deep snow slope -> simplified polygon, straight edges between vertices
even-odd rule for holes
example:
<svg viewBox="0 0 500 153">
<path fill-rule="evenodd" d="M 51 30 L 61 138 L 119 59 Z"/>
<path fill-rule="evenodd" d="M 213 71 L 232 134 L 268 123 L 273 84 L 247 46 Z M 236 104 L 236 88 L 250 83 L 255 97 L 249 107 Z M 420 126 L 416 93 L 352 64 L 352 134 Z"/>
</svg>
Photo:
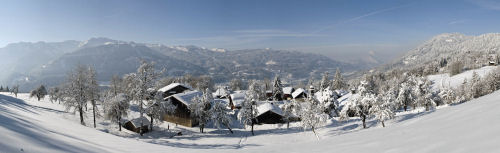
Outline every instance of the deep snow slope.
<svg viewBox="0 0 500 153">
<path fill-rule="evenodd" d="M 369 129 L 361 129 L 359 119 L 353 119 L 347 122 L 330 122 L 324 127 L 318 130 L 321 140 L 317 140 L 310 131 L 302 132 L 297 124 L 292 124 L 292 129 L 288 130 L 284 127 L 264 125 L 256 127 L 256 136 L 248 136 L 248 131 L 243 129 L 235 128 L 236 133 L 232 135 L 225 132 L 209 128 L 205 134 L 196 133 L 196 128 L 175 127 L 183 130 L 184 136 L 171 138 L 159 136 L 158 137 L 146 136 L 141 138 L 130 135 L 125 131 L 118 136 L 88 127 L 80 125 L 75 115 L 65 112 L 61 106 L 44 100 L 40 102 L 28 98 L 26 93 L 21 95 L 19 100 L 5 93 L 0 93 L 0 152 L 181 152 L 185 153 L 194 152 L 319 152 L 406 152 L 500 152 L 500 110 L 500 92 L 496 92 L 463 104 L 440 108 L 432 112 L 406 112 L 398 114 L 396 118 L 386 123 L 387 127 L 383 128 L 373 120 L 368 121 Z M 92 117 L 87 114 L 88 120 Z"/>
<path fill-rule="evenodd" d="M 483 77 L 498 68 L 498 66 L 487 66 L 477 69 L 470 70 L 451 76 L 450 77 L 449 73 L 440 74 L 432 75 L 427 76 L 428 79 L 433 82 L 433 90 L 437 90 L 445 88 L 458 88 L 464 81 L 464 79 L 468 79 L 466 80 L 469 81 L 472 79 L 473 72 L 475 72 L 481 77 Z"/>
</svg>

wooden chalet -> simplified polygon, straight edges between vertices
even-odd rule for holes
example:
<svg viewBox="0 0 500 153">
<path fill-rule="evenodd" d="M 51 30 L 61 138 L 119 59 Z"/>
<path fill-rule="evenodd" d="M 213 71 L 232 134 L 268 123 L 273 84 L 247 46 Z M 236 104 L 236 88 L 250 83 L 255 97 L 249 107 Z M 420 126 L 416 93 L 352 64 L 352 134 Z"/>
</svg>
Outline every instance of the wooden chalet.
<svg viewBox="0 0 500 153">
<path fill-rule="evenodd" d="M 296 90 L 292 87 L 284 87 L 283 90 L 283 99 L 286 100 L 291 100 L 292 98 L 292 93 Z"/>
<path fill-rule="evenodd" d="M 283 114 L 282 109 L 277 106 L 270 103 L 263 103 L 257 107 L 257 109 L 259 113 L 253 121 L 256 124 L 271 124 L 284 123 Z"/>
<path fill-rule="evenodd" d="M 197 91 L 189 91 L 185 92 L 172 95 L 166 98 L 166 100 L 170 100 L 177 108 L 173 114 L 168 114 L 164 116 L 164 120 L 169 122 L 174 123 L 188 127 L 193 127 L 198 125 L 197 121 L 191 117 L 191 110 L 189 109 L 189 105 L 194 101 L 192 101 L 196 96 L 200 96 L 204 95 L 201 92 Z"/>
<path fill-rule="evenodd" d="M 142 117 L 136 118 L 126 122 L 122 125 L 125 129 L 138 133 L 140 132 L 140 130 L 141 120 L 143 123 L 143 128 L 142 126 L 143 133 L 149 132 L 150 121 L 145 117 L 144 116 Z"/>
<path fill-rule="evenodd" d="M 158 90 L 158 91 L 163 93 L 163 97 L 168 97 L 175 94 L 182 93 L 188 91 L 192 91 L 192 88 L 186 85 L 178 83 L 172 83 Z"/>
<path fill-rule="evenodd" d="M 307 98 L 308 94 L 307 93 L 303 88 L 299 88 L 292 93 L 292 98 L 295 99 Z"/>
</svg>

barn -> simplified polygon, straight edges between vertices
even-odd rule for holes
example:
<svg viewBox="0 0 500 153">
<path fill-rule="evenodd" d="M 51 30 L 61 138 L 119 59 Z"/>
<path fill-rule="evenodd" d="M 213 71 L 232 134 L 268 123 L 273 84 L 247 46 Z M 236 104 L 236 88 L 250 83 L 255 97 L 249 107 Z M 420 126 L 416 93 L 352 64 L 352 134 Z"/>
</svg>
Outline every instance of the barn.
<svg viewBox="0 0 500 153">
<path fill-rule="evenodd" d="M 168 97 L 175 94 L 182 93 L 186 91 L 192 91 L 192 88 L 186 85 L 178 83 L 173 83 L 159 89 L 158 91 L 163 93 L 163 97 Z"/>
<path fill-rule="evenodd" d="M 283 90 L 283 98 L 284 100 L 288 100 L 292 99 L 292 93 L 296 90 L 292 87 L 284 87 Z"/>
<path fill-rule="evenodd" d="M 191 104 L 194 97 L 199 96 L 201 97 L 203 95 L 201 92 L 197 91 L 187 91 L 187 92 L 175 94 L 170 96 L 165 99 L 167 100 L 171 100 L 172 104 L 173 104 L 177 107 L 174 113 L 172 114 L 168 114 L 164 116 L 164 120 L 169 122 L 174 123 L 188 127 L 193 127 L 197 125 L 198 123 L 196 120 L 191 117 L 191 112 L 189 108 L 190 103 Z"/>
<path fill-rule="evenodd" d="M 149 131 L 150 122 L 147 118 L 143 116 L 143 117 L 136 118 L 126 122 L 123 125 L 124 128 L 131 131 L 138 133 L 140 132 L 140 131 L 141 119 L 143 123 L 143 125 L 142 130 L 143 128 L 143 133 L 145 133 Z"/>
<path fill-rule="evenodd" d="M 229 100 L 229 104 L 232 110 L 233 109 L 241 109 L 241 106 L 245 99 L 245 95 L 246 96 L 244 92 L 239 92 L 241 93 L 235 93 L 231 94 Z"/>
<path fill-rule="evenodd" d="M 303 88 L 299 88 L 292 93 L 292 98 L 295 99 L 307 98 L 307 96 L 308 96 L 306 92 Z"/>
<path fill-rule="evenodd" d="M 254 120 L 252 121 L 256 124 L 271 124 L 284 123 L 283 117 L 283 113 L 281 109 L 277 106 L 270 103 L 263 103 L 257 107 L 258 113 L 258 114 Z"/>
</svg>

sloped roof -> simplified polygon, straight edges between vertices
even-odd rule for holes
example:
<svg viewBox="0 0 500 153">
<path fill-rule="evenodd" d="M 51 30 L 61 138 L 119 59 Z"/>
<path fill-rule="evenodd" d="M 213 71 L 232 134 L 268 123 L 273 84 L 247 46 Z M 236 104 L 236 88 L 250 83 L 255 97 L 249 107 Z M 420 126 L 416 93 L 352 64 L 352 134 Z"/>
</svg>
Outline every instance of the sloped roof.
<svg viewBox="0 0 500 153">
<path fill-rule="evenodd" d="M 244 102 L 246 94 L 244 93 L 234 93 L 230 95 L 234 106 L 242 106 L 240 105 Z"/>
<path fill-rule="evenodd" d="M 134 124 L 135 127 L 140 127 L 141 123 L 141 119 L 143 121 L 143 125 L 145 125 L 149 126 L 150 124 L 149 118 L 148 120 L 147 117 L 143 116 L 142 117 L 136 118 L 131 120 L 131 123 Z"/>
<path fill-rule="evenodd" d="M 258 116 L 259 116 L 269 111 L 270 111 L 279 115 L 283 115 L 282 109 L 277 106 L 270 103 L 264 103 L 262 104 L 257 107 L 258 113 L 257 117 Z"/>
<path fill-rule="evenodd" d="M 195 98 L 197 96 L 201 97 L 202 95 L 203 97 L 203 93 L 200 92 L 195 90 L 196 91 L 190 91 L 182 93 L 171 95 L 173 96 L 170 96 L 175 98 L 186 105 L 187 106 L 189 106 L 192 102 L 193 98 Z"/>
<path fill-rule="evenodd" d="M 224 88 L 219 88 L 214 92 L 214 96 L 226 96 L 229 92 Z"/>
<path fill-rule="evenodd" d="M 292 87 L 284 87 L 283 89 L 283 93 L 286 94 L 292 94 L 294 88 Z"/>
<path fill-rule="evenodd" d="M 305 90 L 303 88 L 299 88 L 292 93 L 292 97 L 295 98 L 301 94 L 302 93 L 303 93 L 307 94 Z"/>
<path fill-rule="evenodd" d="M 178 86 L 181 86 L 189 89 L 192 90 L 192 88 L 186 85 L 178 83 L 174 83 L 170 84 L 158 90 L 158 91 L 163 92 L 169 91 L 170 90 Z"/>
</svg>

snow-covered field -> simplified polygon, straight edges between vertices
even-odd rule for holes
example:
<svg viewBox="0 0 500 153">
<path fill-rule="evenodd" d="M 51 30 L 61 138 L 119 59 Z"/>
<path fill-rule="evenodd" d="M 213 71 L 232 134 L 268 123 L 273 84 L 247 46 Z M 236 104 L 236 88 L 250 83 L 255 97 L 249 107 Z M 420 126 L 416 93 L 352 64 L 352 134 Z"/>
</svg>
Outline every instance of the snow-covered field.
<svg viewBox="0 0 500 153">
<path fill-rule="evenodd" d="M 0 152 L 182 152 L 186 153 L 193 152 L 334 152 L 450 152 L 500 152 L 500 110 L 500 92 L 496 92 L 457 106 L 442 107 L 432 112 L 413 111 L 398 114 L 396 118 L 386 123 L 387 127 L 383 128 L 373 120 L 368 122 L 369 129 L 362 129 L 358 119 L 353 119 L 347 122 L 330 121 L 326 126 L 318 130 L 321 140 L 317 140 L 310 130 L 305 132 L 296 124 L 292 124 L 292 128 L 287 131 L 286 126 L 274 125 L 268 125 L 256 126 L 256 136 L 251 136 L 248 130 L 238 128 L 234 129 L 235 134 L 230 134 L 225 130 L 207 129 L 205 134 L 198 133 L 197 128 L 187 128 L 170 124 L 172 132 L 165 130 L 168 123 L 164 123 L 154 132 L 146 134 L 142 137 L 129 131 L 118 132 L 116 124 L 99 119 L 98 129 L 92 128 L 91 115 L 87 114 L 86 122 L 87 126 L 80 125 L 77 116 L 70 113 L 66 113 L 61 105 L 44 100 L 39 102 L 34 99 L 29 99 L 27 94 L 20 94 L 18 99 L 7 93 L 0 93 Z M 184 135 L 171 137 L 172 133 L 182 131 Z"/>
<path fill-rule="evenodd" d="M 450 76 L 449 73 L 430 75 L 428 77 L 429 80 L 433 82 L 433 90 L 435 91 L 439 89 L 448 88 L 458 88 L 464 81 L 466 78 L 469 82 L 471 79 L 474 71 L 475 72 L 481 77 L 484 77 L 492 71 L 498 68 L 498 66 L 488 66 L 477 69 L 469 70 L 453 76 Z"/>
</svg>

